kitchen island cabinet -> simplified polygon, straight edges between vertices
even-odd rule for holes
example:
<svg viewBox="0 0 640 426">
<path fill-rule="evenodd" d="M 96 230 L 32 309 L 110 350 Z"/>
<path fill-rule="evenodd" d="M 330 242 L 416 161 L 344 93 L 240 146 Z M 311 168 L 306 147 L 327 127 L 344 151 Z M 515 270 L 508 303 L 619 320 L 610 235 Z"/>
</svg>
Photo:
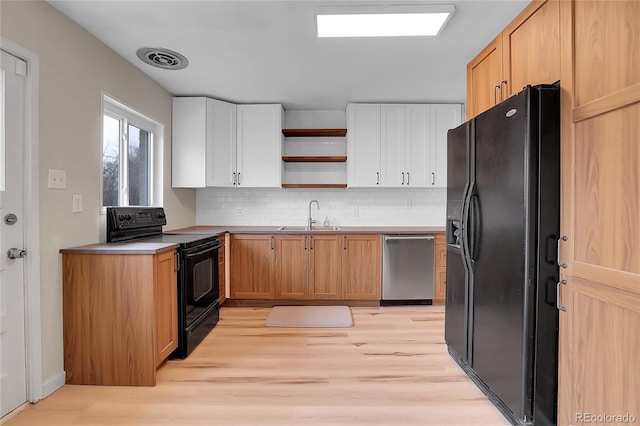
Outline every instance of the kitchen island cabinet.
<svg viewBox="0 0 640 426">
<path fill-rule="evenodd" d="M 268 234 L 238 234 L 231 236 L 230 260 L 231 264 L 230 275 L 230 298 L 235 299 L 275 299 L 275 236 Z"/>
<path fill-rule="evenodd" d="M 152 386 L 156 385 L 156 370 L 177 346 L 178 333 L 176 251 L 172 249 L 156 253 L 132 254 L 97 252 L 63 253 L 64 364 L 67 384 Z"/>
</svg>

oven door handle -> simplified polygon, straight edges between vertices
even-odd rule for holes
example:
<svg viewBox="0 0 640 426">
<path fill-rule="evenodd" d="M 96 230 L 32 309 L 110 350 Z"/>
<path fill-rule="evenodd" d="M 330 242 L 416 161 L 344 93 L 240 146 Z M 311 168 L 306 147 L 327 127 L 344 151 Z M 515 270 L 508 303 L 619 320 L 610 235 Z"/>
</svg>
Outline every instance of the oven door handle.
<svg viewBox="0 0 640 426">
<path fill-rule="evenodd" d="M 178 272 L 180 269 L 180 254 L 177 250 L 174 253 L 175 258 L 176 256 L 176 266 L 174 269 L 175 272 Z"/>
<path fill-rule="evenodd" d="M 198 256 L 213 250 L 217 250 L 221 248 L 222 246 L 223 245 L 218 242 L 216 243 L 206 247 L 203 249 L 196 252 L 183 251 L 186 259 L 187 256 L 188 257 Z"/>
</svg>

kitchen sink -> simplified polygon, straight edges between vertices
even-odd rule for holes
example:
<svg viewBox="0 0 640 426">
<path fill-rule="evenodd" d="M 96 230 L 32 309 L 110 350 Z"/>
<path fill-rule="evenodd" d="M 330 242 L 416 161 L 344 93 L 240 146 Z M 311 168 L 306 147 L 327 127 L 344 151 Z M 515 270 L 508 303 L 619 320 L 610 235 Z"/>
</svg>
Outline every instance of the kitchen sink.
<svg viewBox="0 0 640 426">
<path fill-rule="evenodd" d="M 323 232 L 339 231 L 342 229 L 337 226 L 314 226 L 310 231 L 325 231 Z M 282 226 L 277 229 L 280 231 L 309 231 L 309 228 L 305 226 Z"/>
</svg>

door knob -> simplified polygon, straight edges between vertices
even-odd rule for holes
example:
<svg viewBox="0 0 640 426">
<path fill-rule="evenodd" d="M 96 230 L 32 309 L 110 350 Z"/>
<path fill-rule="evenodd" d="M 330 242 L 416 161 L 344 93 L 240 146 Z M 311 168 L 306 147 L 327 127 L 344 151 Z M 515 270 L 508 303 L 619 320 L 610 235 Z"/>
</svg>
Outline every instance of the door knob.
<svg viewBox="0 0 640 426">
<path fill-rule="evenodd" d="M 14 248 L 10 248 L 7 252 L 7 257 L 10 259 L 24 258 L 26 255 L 26 250 L 22 249 Z"/>
</svg>

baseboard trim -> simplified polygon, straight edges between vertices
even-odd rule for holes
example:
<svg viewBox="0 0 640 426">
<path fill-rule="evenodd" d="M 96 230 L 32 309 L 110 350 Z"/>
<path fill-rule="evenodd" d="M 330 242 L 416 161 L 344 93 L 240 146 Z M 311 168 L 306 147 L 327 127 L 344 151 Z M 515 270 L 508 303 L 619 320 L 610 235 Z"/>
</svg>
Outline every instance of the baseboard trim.
<svg viewBox="0 0 640 426">
<path fill-rule="evenodd" d="M 263 308 L 277 306 L 304 305 L 316 306 L 319 305 L 344 305 L 352 307 L 380 307 L 380 300 L 314 300 L 310 299 L 298 300 L 291 300 L 255 299 L 226 299 L 222 307 L 250 307 Z"/>
<path fill-rule="evenodd" d="M 66 373 L 62 371 L 49 380 L 43 383 L 42 396 L 43 399 L 47 397 L 62 387 L 65 383 Z"/>
</svg>

